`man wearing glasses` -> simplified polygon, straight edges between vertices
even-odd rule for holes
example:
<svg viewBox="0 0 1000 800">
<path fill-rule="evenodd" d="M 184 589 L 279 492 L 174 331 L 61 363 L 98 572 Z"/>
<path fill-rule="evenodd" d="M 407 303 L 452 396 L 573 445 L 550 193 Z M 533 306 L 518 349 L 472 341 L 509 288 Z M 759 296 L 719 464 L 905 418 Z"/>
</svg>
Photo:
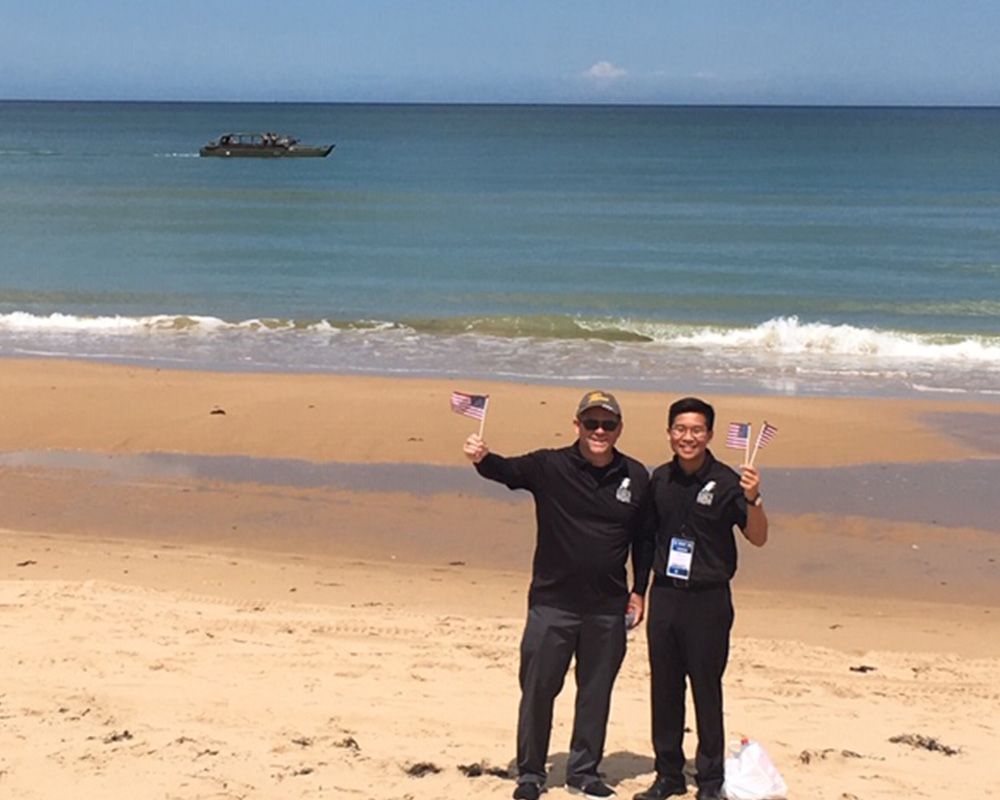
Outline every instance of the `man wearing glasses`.
<svg viewBox="0 0 1000 800">
<path fill-rule="evenodd" d="M 690 680 L 696 714 L 698 744 L 695 761 L 698 800 L 720 799 L 724 775 L 724 743 L 722 678 L 727 663 L 733 611 L 729 582 L 736 570 L 737 560 L 734 526 L 754 545 L 763 546 L 767 541 L 768 521 L 762 505 L 759 474 L 753 466 L 743 465 L 739 473 L 715 459 L 708 447 L 712 439 L 715 413 L 711 405 L 697 398 L 683 398 L 669 406 L 667 431 L 674 458 L 654 471 L 650 483 L 647 537 L 635 561 L 637 590 L 644 588 L 650 564 L 654 568 L 647 627 L 651 672 L 653 741 L 657 779 L 650 788 L 635 795 L 633 800 L 659 800 L 686 793 L 684 748 L 686 680 Z"/>
<path fill-rule="evenodd" d="M 598 769 L 603 754 L 612 688 L 626 651 L 626 610 L 632 615 L 634 625 L 642 618 L 643 593 L 629 595 L 625 564 L 641 533 L 639 509 L 650 481 L 645 466 L 614 448 L 624 428 L 619 403 L 606 391 L 587 392 L 580 402 L 573 423 L 579 437 L 573 445 L 558 449 L 544 449 L 509 458 L 492 453 L 476 433 L 467 439 L 462 449 L 481 475 L 513 489 L 527 489 L 535 498 L 537 531 L 527 620 L 521 643 L 520 683 L 521 689 L 517 736 L 518 783 L 513 795 L 517 800 L 536 800 L 543 790 L 555 699 L 575 655 L 577 694 L 566 781 L 568 789 L 592 798 L 607 798 L 616 793 L 601 780 Z"/>
</svg>

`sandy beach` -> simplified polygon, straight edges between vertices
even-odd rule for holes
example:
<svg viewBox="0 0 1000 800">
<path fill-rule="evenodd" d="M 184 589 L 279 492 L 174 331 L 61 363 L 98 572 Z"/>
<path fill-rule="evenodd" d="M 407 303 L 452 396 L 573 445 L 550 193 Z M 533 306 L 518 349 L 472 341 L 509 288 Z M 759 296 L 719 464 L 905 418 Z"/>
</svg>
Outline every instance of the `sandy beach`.
<svg viewBox="0 0 1000 800">
<path fill-rule="evenodd" d="M 0 671 L 0 796 L 15 798 L 509 798 L 517 691 L 517 657 L 533 538 L 531 499 L 480 482 L 461 458 L 460 443 L 478 424 L 447 409 L 452 389 L 490 394 L 486 439 L 501 454 L 570 443 L 578 387 L 310 375 L 181 372 L 62 361 L 0 361 L 0 619 L 6 648 Z M 717 430 L 734 420 L 773 423 L 780 434 L 760 457 L 773 540 L 761 552 L 742 547 L 733 651 L 726 683 L 728 738 L 750 737 L 764 744 L 789 784 L 790 796 L 832 800 L 999 795 L 1000 579 L 995 481 L 1000 474 L 1000 406 L 946 398 L 925 400 L 710 396 L 718 411 Z M 616 687 L 604 773 L 623 799 L 652 781 L 645 633 L 638 630 Z M 618 391 L 626 422 L 621 448 L 652 466 L 665 460 L 664 414 L 673 395 Z M 573 694 L 570 680 L 557 709 L 548 797 L 568 796 L 563 780 Z M 739 460 L 719 442 L 715 452 L 726 461 Z"/>
</svg>

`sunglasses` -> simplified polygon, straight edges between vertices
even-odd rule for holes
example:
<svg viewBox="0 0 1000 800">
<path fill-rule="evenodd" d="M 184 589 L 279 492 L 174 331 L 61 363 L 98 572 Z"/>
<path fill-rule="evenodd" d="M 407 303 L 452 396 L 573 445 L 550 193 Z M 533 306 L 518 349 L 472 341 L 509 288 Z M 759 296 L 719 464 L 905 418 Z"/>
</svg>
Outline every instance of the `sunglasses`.
<svg viewBox="0 0 1000 800">
<path fill-rule="evenodd" d="M 607 432 L 614 432 L 618 427 L 621 421 L 614 419 L 607 420 L 589 419 L 580 420 L 580 424 L 588 431 L 595 431 L 599 428 Z"/>
</svg>

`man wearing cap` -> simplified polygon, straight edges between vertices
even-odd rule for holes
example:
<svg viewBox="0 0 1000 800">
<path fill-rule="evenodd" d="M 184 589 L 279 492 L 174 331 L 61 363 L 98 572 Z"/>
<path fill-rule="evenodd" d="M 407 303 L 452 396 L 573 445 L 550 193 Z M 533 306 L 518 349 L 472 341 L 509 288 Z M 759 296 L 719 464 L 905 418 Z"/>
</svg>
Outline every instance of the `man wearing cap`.
<svg viewBox="0 0 1000 800">
<path fill-rule="evenodd" d="M 462 448 L 481 476 L 502 483 L 511 489 L 527 489 L 535 498 L 537 532 L 526 624 L 522 639 L 519 677 L 521 689 L 517 736 L 518 784 L 512 796 L 518 800 L 537 800 L 544 786 L 554 703 L 575 655 L 577 694 L 566 781 L 569 789 L 593 798 L 613 797 L 614 791 L 602 781 L 598 769 L 603 753 L 612 688 L 626 650 L 626 611 L 637 625 L 642 616 L 643 594 L 629 594 L 625 561 L 641 535 L 640 507 L 650 480 L 645 466 L 614 448 L 624 428 L 619 403 L 608 392 L 592 391 L 582 397 L 573 423 L 579 437 L 570 447 L 540 450 L 514 457 L 503 457 L 491 452 L 478 434 L 471 435 Z"/>
</svg>

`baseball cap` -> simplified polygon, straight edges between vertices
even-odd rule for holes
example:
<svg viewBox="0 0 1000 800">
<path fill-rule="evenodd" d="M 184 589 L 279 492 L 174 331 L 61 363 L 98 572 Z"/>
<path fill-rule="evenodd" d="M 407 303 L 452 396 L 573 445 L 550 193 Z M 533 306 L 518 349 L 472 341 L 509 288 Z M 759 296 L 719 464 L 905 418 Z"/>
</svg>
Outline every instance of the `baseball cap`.
<svg viewBox="0 0 1000 800">
<path fill-rule="evenodd" d="M 607 392 L 601 391 L 590 391 L 584 395 L 579 404 L 576 414 L 578 417 L 586 411 L 592 408 L 603 408 L 621 418 L 621 412 L 619 404 L 613 395 Z"/>
</svg>

